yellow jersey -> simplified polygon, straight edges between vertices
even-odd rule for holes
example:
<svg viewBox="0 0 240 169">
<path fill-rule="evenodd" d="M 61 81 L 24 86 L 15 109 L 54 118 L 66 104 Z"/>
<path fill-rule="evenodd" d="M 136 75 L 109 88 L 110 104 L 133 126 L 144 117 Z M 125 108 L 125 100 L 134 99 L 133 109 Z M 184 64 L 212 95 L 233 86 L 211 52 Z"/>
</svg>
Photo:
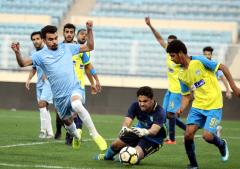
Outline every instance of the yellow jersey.
<svg viewBox="0 0 240 169">
<path fill-rule="evenodd" d="M 167 53 L 166 59 L 167 67 L 168 70 L 167 71 L 168 82 L 169 86 L 168 90 L 173 93 L 181 93 L 181 89 L 178 77 L 179 72 L 180 68 L 180 64 L 177 64 L 172 61 L 170 55 Z"/>
<path fill-rule="evenodd" d="M 219 109 L 223 107 L 222 93 L 215 73 L 216 73 L 220 64 L 214 61 L 210 60 L 203 56 L 192 56 L 192 60 L 191 60 L 187 69 L 183 68 L 181 68 L 179 74 L 179 78 L 183 95 L 189 94 L 191 89 L 193 91 L 194 95 L 194 99 L 192 105 L 193 108 L 196 108 L 204 110 Z"/>
<path fill-rule="evenodd" d="M 84 66 L 90 63 L 90 52 L 84 52 L 73 56 L 72 58 L 74 66 L 74 70 L 78 80 L 79 80 L 80 84 L 82 89 L 85 89 L 85 76 L 84 78 L 85 71 Z"/>
</svg>

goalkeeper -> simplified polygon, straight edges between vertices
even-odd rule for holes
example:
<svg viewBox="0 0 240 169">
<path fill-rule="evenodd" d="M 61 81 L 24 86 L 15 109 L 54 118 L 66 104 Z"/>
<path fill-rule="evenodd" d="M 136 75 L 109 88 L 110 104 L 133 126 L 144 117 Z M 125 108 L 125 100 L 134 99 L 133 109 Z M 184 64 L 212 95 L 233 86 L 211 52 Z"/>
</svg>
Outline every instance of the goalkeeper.
<svg viewBox="0 0 240 169">
<path fill-rule="evenodd" d="M 162 107 L 156 103 L 153 97 L 153 90 L 147 86 L 139 88 L 137 92 L 137 96 L 138 102 L 132 103 L 124 119 L 123 125 L 118 137 L 110 146 L 107 150 L 105 154 L 101 154 L 97 155 L 96 160 L 114 160 L 114 156 L 119 153 L 122 148 L 126 146 L 130 146 L 135 147 L 138 153 L 139 157 L 139 161 L 145 157 L 159 150 L 160 147 L 162 147 L 164 139 L 166 136 L 166 132 L 164 126 L 166 116 L 164 111 Z M 135 117 L 139 120 L 135 127 L 131 127 L 133 121 Z"/>
</svg>

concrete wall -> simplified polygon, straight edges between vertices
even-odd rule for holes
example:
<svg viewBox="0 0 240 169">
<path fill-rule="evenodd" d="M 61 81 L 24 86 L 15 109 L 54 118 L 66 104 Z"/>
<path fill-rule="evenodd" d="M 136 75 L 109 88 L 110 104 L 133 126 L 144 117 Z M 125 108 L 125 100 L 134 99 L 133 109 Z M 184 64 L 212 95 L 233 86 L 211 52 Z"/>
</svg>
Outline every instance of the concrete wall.
<svg viewBox="0 0 240 169">
<path fill-rule="evenodd" d="M 90 113 L 99 114 L 124 114 L 127 110 L 130 103 L 136 99 L 136 94 L 137 88 L 133 88 L 125 87 L 127 88 L 119 87 L 103 87 L 103 91 L 98 95 L 91 95 L 89 91 L 89 87 L 87 87 L 87 103 L 86 105 Z M 18 82 L 0 82 L 0 109 L 4 109 L 37 110 L 37 104 L 35 94 L 35 86 L 33 83 L 31 86 L 31 91 L 27 91 L 24 86 L 24 83 Z M 224 99 L 223 119 L 227 119 L 240 120 L 240 102 L 239 98 L 234 97 L 230 100 Z M 166 89 L 154 89 L 154 93 L 157 101 L 161 104 Z"/>
</svg>

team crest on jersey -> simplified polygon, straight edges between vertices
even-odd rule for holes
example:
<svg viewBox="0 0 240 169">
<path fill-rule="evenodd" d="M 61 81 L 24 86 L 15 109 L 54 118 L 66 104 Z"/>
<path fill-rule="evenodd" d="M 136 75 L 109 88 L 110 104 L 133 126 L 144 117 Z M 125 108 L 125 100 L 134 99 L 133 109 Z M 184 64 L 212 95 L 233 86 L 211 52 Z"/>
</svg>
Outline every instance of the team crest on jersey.
<svg viewBox="0 0 240 169">
<path fill-rule="evenodd" d="M 153 116 L 150 116 L 150 119 L 153 123 Z"/>
<path fill-rule="evenodd" d="M 198 69 L 197 71 L 196 69 L 196 75 L 200 75 L 201 73 L 202 72 Z"/>
</svg>

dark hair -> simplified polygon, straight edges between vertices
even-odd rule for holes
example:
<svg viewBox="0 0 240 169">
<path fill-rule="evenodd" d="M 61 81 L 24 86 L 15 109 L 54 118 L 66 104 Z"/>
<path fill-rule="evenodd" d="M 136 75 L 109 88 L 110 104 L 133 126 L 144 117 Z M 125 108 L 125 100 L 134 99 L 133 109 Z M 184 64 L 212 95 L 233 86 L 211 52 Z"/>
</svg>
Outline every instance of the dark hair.
<svg viewBox="0 0 240 169">
<path fill-rule="evenodd" d="M 64 32 L 66 28 L 70 29 L 74 29 L 74 33 L 76 29 L 75 25 L 71 24 L 72 23 L 68 23 L 64 25 L 63 32 Z"/>
<path fill-rule="evenodd" d="M 203 48 L 203 52 L 208 51 L 212 53 L 213 53 L 214 49 L 210 46 L 207 46 Z"/>
<path fill-rule="evenodd" d="M 145 96 L 152 99 L 153 97 L 153 91 L 151 87 L 147 86 L 142 86 L 144 87 L 140 87 L 137 92 L 137 97 L 141 95 Z"/>
<path fill-rule="evenodd" d="M 177 36 L 173 35 L 169 35 L 168 38 L 168 39 L 172 39 L 177 40 Z"/>
<path fill-rule="evenodd" d="M 32 32 L 31 36 L 30 37 L 32 41 L 32 37 L 35 35 L 40 35 L 41 39 L 42 37 L 41 32 L 39 31 L 35 31 L 37 32 Z"/>
<path fill-rule="evenodd" d="M 82 28 L 78 30 L 77 35 L 81 32 L 84 31 L 86 31 L 86 29 Z"/>
<path fill-rule="evenodd" d="M 173 40 L 172 43 L 171 41 L 167 47 L 167 53 L 179 53 L 181 51 L 185 54 L 187 54 L 187 49 L 185 45 L 182 41 L 178 40 Z"/>
<path fill-rule="evenodd" d="M 57 27 L 56 26 L 48 25 L 44 27 L 41 29 L 41 34 L 43 39 L 46 39 L 46 35 L 47 33 L 51 33 L 52 34 L 57 32 Z"/>
</svg>

